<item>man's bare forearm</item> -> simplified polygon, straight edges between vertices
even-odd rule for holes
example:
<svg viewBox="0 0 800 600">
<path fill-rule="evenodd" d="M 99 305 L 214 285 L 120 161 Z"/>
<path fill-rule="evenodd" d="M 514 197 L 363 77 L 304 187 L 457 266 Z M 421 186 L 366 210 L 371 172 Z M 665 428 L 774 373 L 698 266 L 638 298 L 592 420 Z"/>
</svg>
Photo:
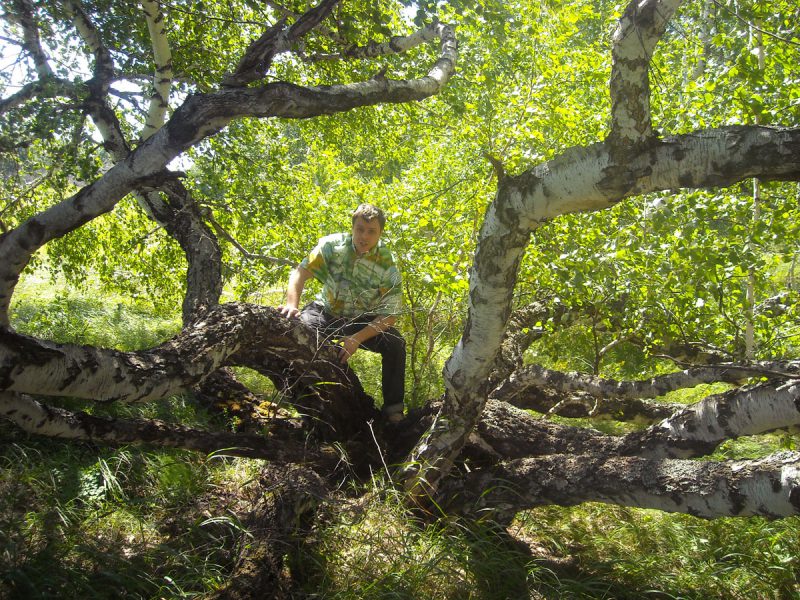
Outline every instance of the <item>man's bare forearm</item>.
<svg viewBox="0 0 800 600">
<path fill-rule="evenodd" d="M 299 305 L 305 283 L 308 279 L 312 277 L 312 273 L 302 267 L 298 267 L 291 272 L 288 283 L 285 303 L 279 307 L 281 313 L 288 317 L 296 317 L 299 313 Z"/>
<path fill-rule="evenodd" d="M 378 316 L 360 330 L 351 336 L 357 340 L 360 344 L 367 340 L 380 334 L 387 330 L 395 324 L 397 320 L 396 315 L 383 315 Z"/>
</svg>

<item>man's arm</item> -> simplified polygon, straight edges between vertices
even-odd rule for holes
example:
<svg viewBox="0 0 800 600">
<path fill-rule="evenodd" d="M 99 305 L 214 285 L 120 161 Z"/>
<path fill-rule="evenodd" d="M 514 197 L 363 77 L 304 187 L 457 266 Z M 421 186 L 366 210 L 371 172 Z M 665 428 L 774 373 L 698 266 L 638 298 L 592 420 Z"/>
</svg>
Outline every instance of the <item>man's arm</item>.
<svg viewBox="0 0 800 600">
<path fill-rule="evenodd" d="M 363 328 L 354 334 L 342 339 L 342 348 L 339 354 L 339 359 L 342 363 L 346 363 L 363 342 L 387 330 L 394 325 L 397 320 L 396 315 L 379 315 Z"/>
<path fill-rule="evenodd" d="M 299 266 L 291 272 L 287 289 L 285 304 L 278 306 L 279 310 L 284 316 L 294 318 L 298 317 L 300 313 L 299 306 L 300 301 L 305 282 L 313 276 L 311 272 L 300 266 Z"/>
</svg>

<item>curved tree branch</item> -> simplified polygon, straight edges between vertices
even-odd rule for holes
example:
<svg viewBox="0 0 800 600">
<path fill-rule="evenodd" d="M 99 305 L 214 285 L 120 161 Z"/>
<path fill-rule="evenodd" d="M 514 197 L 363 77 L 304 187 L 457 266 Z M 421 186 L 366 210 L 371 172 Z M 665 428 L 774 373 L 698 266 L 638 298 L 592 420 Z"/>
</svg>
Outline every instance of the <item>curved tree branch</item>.
<svg viewBox="0 0 800 600">
<path fill-rule="evenodd" d="M 670 189 L 727 185 L 756 174 L 764 178 L 794 179 L 800 176 L 800 129 L 752 127 L 732 127 L 677 137 L 646 149 L 617 169 L 605 170 L 613 161 L 606 145 L 570 149 L 557 158 L 517 176 L 507 176 L 499 181 L 497 193 L 485 216 L 470 277 L 469 310 L 463 336 L 445 366 L 446 395 L 440 416 L 409 457 L 403 478 L 409 491 L 418 488 L 424 497 L 448 471 L 478 419 L 489 392 L 487 382 L 507 325 L 519 266 L 531 232 L 544 222 L 562 214 L 606 208 L 631 195 Z M 781 171 L 765 176 L 764 171 Z"/>
<path fill-rule="evenodd" d="M 285 18 L 280 20 L 276 25 L 270 28 L 257 40 L 252 42 L 238 64 L 233 74 L 228 76 L 223 80 L 222 85 L 227 86 L 243 86 L 249 83 L 263 78 L 270 67 L 275 56 L 291 49 L 292 44 L 305 35 L 328 16 L 339 0 L 322 0 L 319 5 L 308 11 L 296 20 L 294 24 L 287 29 Z"/>
<path fill-rule="evenodd" d="M 775 365 L 743 364 L 730 363 L 708 366 L 694 367 L 678 372 L 656 376 L 648 380 L 634 381 L 618 381 L 575 372 L 566 373 L 545 368 L 538 365 L 527 365 L 515 371 L 492 392 L 492 396 L 497 399 L 509 399 L 524 392 L 528 387 L 536 387 L 563 392 L 583 392 L 596 397 L 630 399 L 655 398 L 680 389 L 692 388 L 698 385 L 720 382 L 740 384 L 752 377 L 765 377 L 790 379 L 800 374 L 800 364 L 796 361 L 789 361 L 782 370 L 773 369 Z"/>
<path fill-rule="evenodd" d="M 153 349 L 137 352 L 128 352 L 47 342 L 0 328 L 0 391 L 81 398 L 104 402 L 138 402 L 162 399 L 189 390 L 223 366 L 246 366 L 288 385 L 286 391 L 295 395 L 293 402 L 300 411 L 312 419 L 323 435 L 345 439 L 364 430 L 367 420 L 378 415 L 372 398 L 367 395 L 348 366 L 339 363 L 336 348 L 326 345 L 318 346 L 316 332 L 298 321 L 285 319 L 276 309 L 236 302 L 217 306 L 183 329 L 176 337 Z"/>
<path fill-rule="evenodd" d="M 411 81 L 371 80 L 367 82 L 314 88 L 305 88 L 285 83 L 270 84 L 259 88 L 238 88 L 190 97 L 163 127 L 100 178 L 70 198 L 30 219 L 0 239 L 0 253 L 9 259 L 0 264 L 0 325 L 8 325 L 8 311 L 11 295 L 21 272 L 35 251 L 50 240 L 60 237 L 112 209 L 125 195 L 142 187 L 163 171 L 170 161 L 201 140 L 217 132 L 235 118 L 247 116 L 263 117 L 304 118 L 347 111 L 359 107 L 388 102 L 406 102 L 424 99 L 438 92 L 445 84 L 454 70 L 456 53 L 452 28 L 440 24 L 437 29 L 443 40 L 441 57 L 426 77 Z"/>
</svg>

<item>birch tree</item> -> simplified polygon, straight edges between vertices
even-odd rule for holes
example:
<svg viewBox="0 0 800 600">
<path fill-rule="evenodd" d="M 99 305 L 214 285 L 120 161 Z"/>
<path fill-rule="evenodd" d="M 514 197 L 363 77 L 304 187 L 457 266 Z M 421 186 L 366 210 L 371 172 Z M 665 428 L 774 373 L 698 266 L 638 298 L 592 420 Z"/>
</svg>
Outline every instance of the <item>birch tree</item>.
<svg viewBox="0 0 800 600">
<path fill-rule="evenodd" d="M 800 455 L 791 451 L 756 461 L 724 462 L 698 461 L 727 439 L 795 427 L 800 423 L 800 369 L 791 356 L 767 362 L 729 362 L 683 368 L 668 376 L 640 382 L 613 382 L 593 374 L 557 373 L 523 363 L 540 323 L 565 322 L 569 312 L 552 304 L 521 306 L 514 298 L 521 264 L 534 234 L 562 215 L 606 210 L 644 194 L 731 186 L 743 180 L 796 181 L 800 175 L 800 133 L 795 116 L 760 126 L 741 123 L 674 133 L 653 127 L 650 67 L 681 1 L 649 0 L 629 4 L 618 18 L 607 48 L 611 61 L 605 134 L 600 140 L 559 150 L 548 160 L 522 164 L 489 155 L 497 187 L 480 225 L 474 257 L 462 251 L 455 261 L 470 265 L 464 327 L 442 374 L 445 392 L 399 425 L 370 427 L 377 412 L 354 373 L 330 360 L 334 349 L 317 347 L 309 330 L 284 320 L 270 307 L 238 302 L 220 303 L 223 264 L 219 240 L 237 241 L 222 225 L 223 215 L 201 205 L 171 163 L 244 119 L 305 120 L 381 106 L 424 102 L 447 92 L 459 61 L 454 27 L 432 19 L 413 28 L 396 13 L 390 24 L 406 29 L 387 39 L 387 23 L 329 0 L 299 12 L 270 3 L 262 12 L 233 19 L 214 14 L 223 23 L 238 21 L 252 42 L 233 46 L 230 57 L 210 56 L 195 47 L 180 58 L 163 24 L 173 7 L 146 1 L 139 13 L 115 13 L 107 20 L 98 5 L 69 1 L 55 7 L 14 0 L 4 13 L 25 60 L 31 61 L 30 80 L 0 103 L 6 123 L 41 106 L 49 127 L 64 119 L 85 146 L 100 138 L 102 163 L 73 180 L 76 191 L 13 219 L 0 239 L 0 413 L 25 431 L 42 435 L 116 443 L 136 441 L 206 450 L 236 446 L 238 453 L 288 465 L 302 462 L 318 475 L 330 466 L 330 442 L 352 451 L 366 467 L 403 463 L 394 480 L 405 488 L 410 504 L 425 510 L 434 504 L 467 514 L 490 510 L 500 522 L 531 506 L 598 501 L 689 513 L 706 518 L 734 515 L 788 516 L 800 513 Z M 66 344 L 27 336 L 14 330 L 9 312 L 16 285 L 37 251 L 107 214 L 132 194 L 148 217 L 175 239 L 187 259 L 182 331 L 156 347 L 131 352 Z M 152 402 L 214 383 L 236 386 L 224 369 L 241 365 L 266 374 L 303 415 L 297 428 L 278 428 L 269 438 L 200 432 L 153 422 L 119 422 L 66 411 L 53 405 L 63 395 L 98 402 Z M 511 404 L 557 414 L 569 405 L 585 414 L 650 419 L 651 427 L 618 438 L 535 418 Z M 81 43 L 90 72 L 78 83 L 59 74 L 45 39 L 50 18 Z M 112 102 L 113 96 L 132 102 L 139 95 L 112 87 L 147 54 L 156 74 L 137 121 Z M 649 402 L 653 397 L 703 381 L 732 383 L 731 391 L 686 408 Z M 112 51 L 122 24 L 130 27 L 138 61 L 118 65 Z M 418 74 L 394 78 L 381 65 L 399 56 L 415 64 Z M 371 66 L 331 71 L 349 79 L 326 81 L 326 63 L 362 60 Z M 249 256 L 280 264 L 291 260 L 251 251 Z M 310 450 L 303 441 L 311 429 L 320 445 Z M 453 467 L 466 459 L 475 463 L 466 475 Z M 367 442 L 379 435 L 384 456 Z M 219 39 L 238 38 L 221 26 Z M 202 55 L 207 72 L 190 62 Z M 302 72 L 306 64 L 323 65 L 318 71 Z M 303 491 L 303 482 L 292 488 L 292 498 Z"/>
</svg>

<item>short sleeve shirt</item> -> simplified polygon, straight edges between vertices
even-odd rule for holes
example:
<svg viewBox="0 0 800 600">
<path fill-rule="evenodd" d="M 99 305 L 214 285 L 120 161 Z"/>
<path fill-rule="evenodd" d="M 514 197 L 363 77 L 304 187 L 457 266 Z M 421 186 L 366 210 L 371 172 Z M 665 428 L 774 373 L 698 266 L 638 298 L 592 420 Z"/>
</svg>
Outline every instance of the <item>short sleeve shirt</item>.
<svg viewBox="0 0 800 600">
<path fill-rule="evenodd" d="M 396 266 L 393 255 L 380 239 L 372 250 L 360 256 L 355 252 L 351 232 L 323 236 L 312 251 L 300 264 L 322 283 L 323 287 L 317 298 L 333 316 L 354 317 L 364 314 L 395 315 L 400 313 L 402 306 L 402 290 L 400 273 Z"/>
</svg>

